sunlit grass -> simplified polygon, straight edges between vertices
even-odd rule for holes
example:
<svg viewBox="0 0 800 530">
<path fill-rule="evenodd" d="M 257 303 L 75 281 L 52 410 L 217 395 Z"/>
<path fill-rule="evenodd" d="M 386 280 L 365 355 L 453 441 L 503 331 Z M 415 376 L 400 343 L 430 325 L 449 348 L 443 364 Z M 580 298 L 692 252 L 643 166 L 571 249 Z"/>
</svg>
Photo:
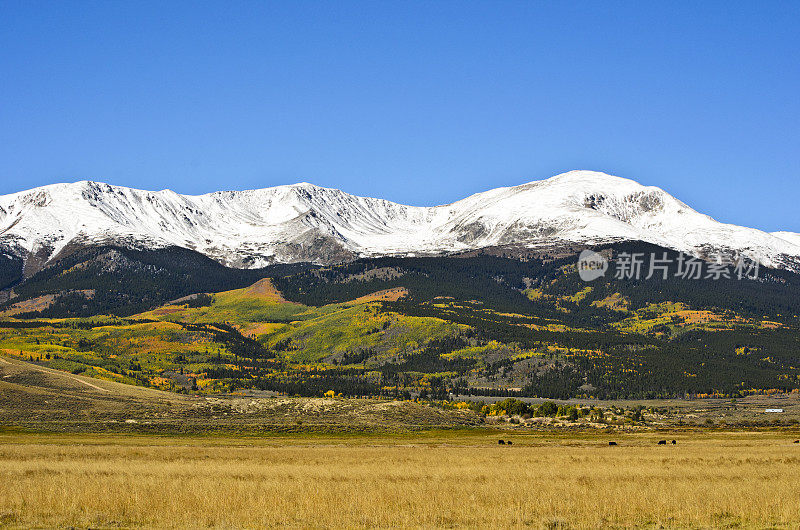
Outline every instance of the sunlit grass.
<svg viewBox="0 0 800 530">
<path fill-rule="evenodd" d="M 555 438 L 514 436 L 514 446 L 497 446 L 496 435 L 458 437 L 456 433 L 438 438 L 243 439 L 231 441 L 194 439 L 77 440 L 17 439 L 0 445 L 0 522 L 18 526 L 270 527 L 523 527 L 694 527 L 795 527 L 800 521 L 800 447 L 773 435 L 718 435 L 696 439 L 683 435 L 676 446 L 655 446 L 656 435 L 618 438 L 620 446 L 608 447 L 606 439 Z"/>
</svg>

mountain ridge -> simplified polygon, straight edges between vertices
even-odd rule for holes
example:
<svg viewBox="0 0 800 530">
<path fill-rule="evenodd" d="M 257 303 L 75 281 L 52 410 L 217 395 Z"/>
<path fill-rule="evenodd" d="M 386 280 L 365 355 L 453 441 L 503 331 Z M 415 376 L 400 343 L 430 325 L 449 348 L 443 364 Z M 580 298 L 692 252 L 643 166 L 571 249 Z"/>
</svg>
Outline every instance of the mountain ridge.
<svg viewBox="0 0 800 530">
<path fill-rule="evenodd" d="M 544 180 L 488 190 L 448 204 L 436 206 L 408 206 L 381 199 L 355 196 L 337 189 L 317 186 L 306 182 L 252 190 L 214 192 L 201 195 L 182 195 L 171 190 L 147 191 L 91 181 L 55 184 L 0 196 L 0 243 L 7 253 L 24 258 L 30 274 L 77 245 L 117 244 L 146 248 L 177 246 L 194 250 L 225 265 L 238 268 L 257 268 L 276 263 L 307 262 L 330 264 L 359 258 L 395 255 L 444 255 L 490 247 L 518 246 L 533 248 L 563 243 L 598 244 L 619 241 L 643 241 L 713 260 L 718 253 L 731 260 L 743 255 L 772 267 L 800 271 L 800 235 L 784 232 L 773 233 L 717 222 L 654 186 L 644 186 L 632 180 L 592 171 L 569 171 Z"/>
</svg>

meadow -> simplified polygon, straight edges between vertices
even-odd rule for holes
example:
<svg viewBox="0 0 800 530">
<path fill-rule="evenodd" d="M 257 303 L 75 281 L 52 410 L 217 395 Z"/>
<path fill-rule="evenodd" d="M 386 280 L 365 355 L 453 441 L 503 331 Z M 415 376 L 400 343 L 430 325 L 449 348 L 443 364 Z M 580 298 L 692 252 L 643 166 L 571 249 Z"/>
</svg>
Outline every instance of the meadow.
<svg viewBox="0 0 800 530">
<path fill-rule="evenodd" d="M 594 435 L 501 434 L 470 430 L 382 436 L 160 437 L 156 436 L 0 434 L 0 524 L 12 527 L 224 527 L 229 528 L 296 527 L 356 528 L 379 527 L 435 528 L 448 527 L 516 528 L 693 527 L 796 528 L 800 522 L 800 450 L 789 435 L 774 433 L 725 433 Z M 656 445 L 658 438 L 676 438 L 678 444 Z M 513 441 L 513 445 L 498 445 L 498 436 Z"/>
</svg>

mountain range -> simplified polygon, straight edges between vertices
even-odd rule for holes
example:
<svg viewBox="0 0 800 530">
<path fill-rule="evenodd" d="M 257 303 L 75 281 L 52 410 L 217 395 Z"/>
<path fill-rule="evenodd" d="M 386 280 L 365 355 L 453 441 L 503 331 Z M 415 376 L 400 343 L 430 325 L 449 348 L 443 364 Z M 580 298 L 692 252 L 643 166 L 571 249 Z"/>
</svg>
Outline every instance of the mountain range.
<svg viewBox="0 0 800 530">
<path fill-rule="evenodd" d="M 56 369 L 173 391 L 226 392 L 244 389 L 316 396 L 332 391 L 346 395 L 425 396 L 472 393 L 542 397 L 648 398 L 693 395 L 744 396 L 754 392 L 791 392 L 800 387 L 800 233 L 763 231 L 716 222 L 660 189 L 601 173 L 577 170 L 544 180 L 480 193 L 448 205 L 429 207 L 406 206 L 306 184 L 188 196 L 169 191 L 150 192 L 86 181 L 52 185 L 0 197 L 0 352 Z M 575 260 L 587 248 L 613 260 L 633 254 L 669 264 L 664 275 L 626 277 L 611 274 L 585 282 Z M 755 276 L 680 276 L 681 251 L 707 260 L 749 258 L 764 265 Z"/>
<path fill-rule="evenodd" d="M 198 196 L 182 195 L 169 190 L 151 192 L 89 181 L 49 185 L 0 197 L 0 247 L 6 256 L 23 260 L 26 278 L 55 260 L 87 246 L 112 245 L 135 249 L 179 247 L 196 251 L 228 267 L 247 269 L 282 263 L 309 262 L 319 264 L 341 263 L 364 257 L 449 255 L 488 248 L 538 249 L 574 244 L 593 245 L 636 240 L 714 260 L 717 253 L 734 259 L 741 254 L 772 268 L 800 271 L 800 234 L 788 232 L 771 233 L 719 222 L 696 211 L 660 188 L 641 185 L 632 180 L 590 171 L 572 171 L 544 180 L 486 191 L 446 205 L 430 207 L 407 206 L 380 199 L 362 197 L 306 183 L 243 191 L 222 191 Z"/>
</svg>

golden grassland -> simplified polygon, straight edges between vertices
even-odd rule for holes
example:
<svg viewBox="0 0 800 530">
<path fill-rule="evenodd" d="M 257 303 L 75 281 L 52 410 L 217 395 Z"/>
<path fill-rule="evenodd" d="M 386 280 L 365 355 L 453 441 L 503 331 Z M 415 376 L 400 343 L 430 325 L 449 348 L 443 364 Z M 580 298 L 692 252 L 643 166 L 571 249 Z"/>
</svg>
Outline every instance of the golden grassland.
<svg viewBox="0 0 800 530">
<path fill-rule="evenodd" d="M 625 435 L 614 438 L 620 445 L 610 448 L 607 436 L 501 435 L 515 445 L 497 446 L 498 433 L 459 431 L 388 437 L 371 436 L 234 438 L 8 434 L 0 435 L 0 523 L 8 526 L 145 527 L 400 527 L 589 528 L 612 527 L 797 527 L 800 522 L 800 449 L 787 435 L 772 433 L 677 434 L 678 445 L 657 446 L 654 442 L 669 435 Z"/>
</svg>

